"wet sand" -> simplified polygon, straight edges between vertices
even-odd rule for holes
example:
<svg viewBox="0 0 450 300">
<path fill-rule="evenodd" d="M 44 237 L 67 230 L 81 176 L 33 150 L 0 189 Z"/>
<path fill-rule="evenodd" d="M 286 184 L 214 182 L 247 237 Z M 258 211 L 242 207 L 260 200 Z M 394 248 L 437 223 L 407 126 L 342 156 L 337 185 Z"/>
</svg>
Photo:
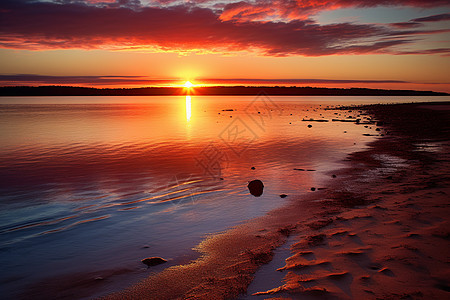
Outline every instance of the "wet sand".
<svg viewBox="0 0 450 300">
<path fill-rule="evenodd" d="M 204 240 L 197 248 L 202 256 L 188 264 L 171 267 L 123 291 L 104 297 L 111 299 L 226 299 L 242 296 L 252 298 L 245 293 L 258 268 L 271 261 L 274 251 L 284 243 L 289 236 L 294 240 L 291 250 L 291 255 L 276 272 L 282 272 L 284 279 L 278 287 L 259 291 L 252 297 L 267 299 L 293 298 L 318 299 L 348 298 L 361 299 L 381 298 L 386 299 L 414 298 L 437 299 L 448 298 L 450 289 L 449 254 L 449 169 L 450 103 L 440 103 L 383 105 L 359 107 L 374 117 L 382 135 L 365 150 L 348 155 L 348 168 L 337 171 L 330 171 L 330 180 L 328 184 L 300 199 L 291 199 L 289 204 L 266 215 Z"/>
</svg>

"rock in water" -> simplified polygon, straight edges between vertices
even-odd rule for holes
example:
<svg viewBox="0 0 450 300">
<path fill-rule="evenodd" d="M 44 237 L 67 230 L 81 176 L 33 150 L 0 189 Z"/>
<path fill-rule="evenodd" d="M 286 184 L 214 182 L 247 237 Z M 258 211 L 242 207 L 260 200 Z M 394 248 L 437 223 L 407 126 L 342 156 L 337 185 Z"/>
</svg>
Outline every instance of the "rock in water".
<svg viewBox="0 0 450 300">
<path fill-rule="evenodd" d="M 151 266 L 155 266 L 166 262 L 168 261 L 160 257 L 150 257 L 142 260 L 141 261 L 149 267 Z"/>
<path fill-rule="evenodd" d="M 253 196 L 257 197 L 261 196 L 263 194 L 263 190 L 264 186 L 261 180 L 254 180 L 250 182 L 249 181 L 248 186 L 249 191 Z"/>
<path fill-rule="evenodd" d="M 281 199 L 282 198 L 286 198 L 288 196 L 285 194 L 280 194 Z"/>
</svg>

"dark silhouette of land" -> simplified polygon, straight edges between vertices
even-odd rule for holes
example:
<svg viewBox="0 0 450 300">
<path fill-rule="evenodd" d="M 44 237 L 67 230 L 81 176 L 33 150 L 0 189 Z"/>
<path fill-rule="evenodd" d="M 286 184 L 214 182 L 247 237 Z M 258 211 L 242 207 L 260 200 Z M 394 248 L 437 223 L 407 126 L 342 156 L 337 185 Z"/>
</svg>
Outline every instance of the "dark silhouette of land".
<svg viewBox="0 0 450 300">
<path fill-rule="evenodd" d="M 269 95 L 276 95 L 305 96 L 309 95 L 324 96 L 446 96 L 450 94 L 442 92 L 406 90 L 393 90 L 358 88 L 329 88 L 307 87 L 281 87 L 277 86 L 273 87 L 259 87 L 253 86 L 249 87 L 243 86 L 215 86 L 213 87 L 197 87 L 191 90 L 189 94 L 198 95 L 257 95 L 263 92 Z M 170 87 L 118 88 L 103 88 L 103 89 L 87 87 L 55 86 L 40 86 L 36 87 L 28 86 L 16 86 L 12 87 L 0 87 L 0 96 L 122 96 L 183 95 L 187 94 L 186 88 Z"/>
</svg>

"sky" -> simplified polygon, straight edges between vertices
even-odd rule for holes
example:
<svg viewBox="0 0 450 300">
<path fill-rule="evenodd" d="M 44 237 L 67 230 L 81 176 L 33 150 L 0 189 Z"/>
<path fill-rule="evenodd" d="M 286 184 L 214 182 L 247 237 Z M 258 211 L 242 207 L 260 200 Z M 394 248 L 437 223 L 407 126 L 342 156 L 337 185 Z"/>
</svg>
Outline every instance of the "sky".
<svg viewBox="0 0 450 300">
<path fill-rule="evenodd" d="M 107 87 L 176 86 L 188 80 L 198 85 L 269 85 L 338 87 L 355 87 L 428 90 L 450 92 L 450 0 L 396 0 L 336 0 L 255 0 L 239 1 L 197 0 L 0 0 L 0 86 L 31 85 L 59 85 Z"/>
</svg>

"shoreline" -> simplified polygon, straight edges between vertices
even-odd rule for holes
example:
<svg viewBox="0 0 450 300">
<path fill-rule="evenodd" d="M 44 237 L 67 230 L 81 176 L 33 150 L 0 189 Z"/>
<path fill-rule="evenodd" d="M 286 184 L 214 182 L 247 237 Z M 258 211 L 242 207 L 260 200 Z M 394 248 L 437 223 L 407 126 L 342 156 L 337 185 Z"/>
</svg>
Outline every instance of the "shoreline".
<svg viewBox="0 0 450 300">
<path fill-rule="evenodd" d="M 336 214 L 332 212 L 317 221 L 317 227 L 310 231 L 299 234 L 283 264 L 273 271 L 284 272 L 284 282 L 275 288 L 256 292 L 239 299 L 265 299 L 269 296 L 290 298 L 305 297 L 309 299 L 431 299 L 447 298 L 449 290 L 448 257 L 450 223 L 446 220 L 450 210 L 448 196 L 450 192 L 448 172 L 450 147 L 448 137 L 449 125 L 441 122 L 449 119 L 449 102 L 446 106 L 414 104 L 363 106 L 381 121 L 391 121 L 382 125 L 392 133 L 374 142 L 368 150 L 352 153 L 349 158 L 350 167 L 339 172 L 338 176 L 345 179 L 345 184 L 332 186 L 324 203 L 332 207 L 338 199 L 345 209 Z M 424 142 L 419 146 L 413 146 L 420 141 Z M 406 109 L 402 113 L 397 108 Z"/>
<path fill-rule="evenodd" d="M 410 278 L 423 279 L 423 269 L 427 267 L 420 263 L 419 258 L 410 259 L 404 252 L 427 253 L 433 249 L 420 249 L 421 242 L 438 244 L 436 248 L 448 247 L 448 223 L 435 221 L 435 232 L 414 233 L 415 223 L 408 224 L 411 213 L 420 216 L 413 208 L 420 206 L 423 191 L 435 193 L 430 195 L 440 211 L 427 206 L 425 215 L 437 215 L 439 220 L 444 220 L 449 211 L 446 196 L 450 192 L 445 184 L 449 180 L 445 175 L 449 163 L 444 159 L 445 165 L 439 168 L 434 165 L 440 158 L 423 144 L 418 152 L 415 144 L 427 138 L 429 143 L 440 143 L 441 151 L 443 156 L 448 155 L 448 125 L 444 122 L 448 116 L 449 102 L 436 104 L 428 103 L 365 106 L 359 107 L 374 116 L 390 134 L 371 143 L 369 149 L 348 155 L 350 167 L 337 173 L 338 177 L 328 189 L 314 192 L 300 201 L 294 201 L 259 218 L 254 219 L 220 234 L 212 236 L 201 242 L 197 247 L 201 257 L 187 265 L 173 266 L 154 276 L 149 277 L 126 290 L 108 295 L 104 299 L 147 298 L 169 299 L 174 298 L 216 299 L 235 298 L 245 293 L 258 267 L 271 261 L 274 250 L 281 246 L 290 235 L 299 240 L 290 248 L 294 254 L 280 271 L 285 272 L 285 284 L 268 291 L 260 291 L 260 295 L 289 296 L 306 295 L 324 297 L 380 297 L 407 294 L 413 297 L 420 295 L 428 297 L 445 296 L 449 285 L 444 276 L 438 272 L 438 264 L 447 264 L 441 254 L 431 253 L 427 265 L 434 273 L 422 288 L 415 288 L 417 283 Z M 388 260 L 383 258 L 383 246 L 387 239 L 391 248 L 384 250 L 398 255 Z M 398 231 L 398 226 L 408 227 L 411 232 L 388 238 L 388 233 Z M 347 243 L 343 245 L 338 244 L 344 239 L 358 240 L 365 245 L 349 247 Z M 387 232 L 372 234 L 357 228 L 388 228 Z M 318 272 L 314 278 L 305 278 L 303 268 Z M 385 213 L 397 217 L 386 226 Z M 304 256 L 312 254 L 316 257 L 307 264 Z M 417 268 L 407 273 L 405 268 Z M 331 244 L 333 250 L 325 251 Z"/>
</svg>

